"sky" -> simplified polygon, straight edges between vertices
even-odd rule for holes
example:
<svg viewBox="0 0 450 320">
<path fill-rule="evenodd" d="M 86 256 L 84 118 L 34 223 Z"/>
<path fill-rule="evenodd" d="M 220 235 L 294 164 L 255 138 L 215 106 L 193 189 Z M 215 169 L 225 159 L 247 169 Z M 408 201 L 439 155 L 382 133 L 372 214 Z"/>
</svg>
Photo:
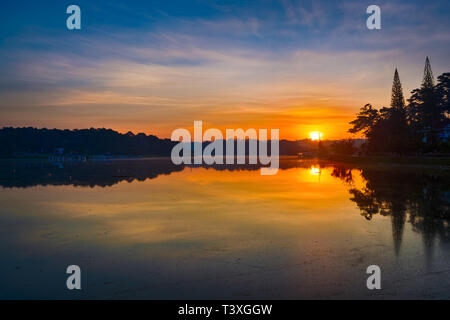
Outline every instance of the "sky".
<svg viewBox="0 0 450 320">
<path fill-rule="evenodd" d="M 347 132 L 351 120 L 363 105 L 371 103 L 378 108 L 389 105 L 394 68 L 398 68 L 406 98 L 421 83 L 425 59 L 429 55 L 435 77 L 450 70 L 450 1 L 357 1 L 243 0 L 221 1 L 210 0 L 94 1 L 21 1 L 2 2 L 0 17 L 0 126 L 26 126 L 68 129 L 98 127 L 112 128 L 121 132 L 142 132 L 168 139 L 176 128 L 192 128 L 195 120 L 203 120 L 203 128 L 234 129 L 280 129 L 280 139 L 306 139 L 311 131 L 322 131 L 324 140 L 355 137 Z M 369 30 L 366 26 L 366 7 L 375 3 L 381 7 L 381 30 Z M 68 30 L 66 26 L 66 7 L 76 3 L 81 9 L 81 30 Z"/>
</svg>

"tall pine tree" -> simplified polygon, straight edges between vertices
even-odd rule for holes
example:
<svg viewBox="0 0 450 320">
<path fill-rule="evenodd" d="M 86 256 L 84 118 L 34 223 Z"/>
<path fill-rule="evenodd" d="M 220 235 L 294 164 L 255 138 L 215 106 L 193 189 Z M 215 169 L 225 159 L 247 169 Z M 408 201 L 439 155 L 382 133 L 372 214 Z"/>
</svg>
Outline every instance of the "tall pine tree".
<svg viewBox="0 0 450 320">
<path fill-rule="evenodd" d="M 402 153 L 406 151 L 408 146 L 408 127 L 406 119 L 406 110 L 402 87 L 397 69 L 395 69 L 391 97 L 391 107 L 382 110 L 386 115 L 386 124 L 387 134 L 386 141 L 388 151 Z"/>
<path fill-rule="evenodd" d="M 392 88 L 391 103 L 391 107 L 397 110 L 402 110 L 400 111 L 404 112 L 405 106 L 405 102 L 404 98 L 401 84 L 397 68 L 395 70 L 393 84 Z"/>
<path fill-rule="evenodd" d="M 442 117 L 437 97 L 437 93 L 435 88 L 434 79 L 429 58 L 427 57 L 425 62 L 424 75 L 421 88 L 420 89 L 420 100 L 418 106 L 418 120 L 420 125 L 421 123 L 422 130 L 426 131 L 426 145 L 428 150 L 431 151 L 435 150 L 438 142 L 436 129 L 440 128 Z"/>
<path fill-rule="evenodd" d="M 424 75 L 422 83 L 422 88 L 426 88 L 430 89 L 434 88 L 434 77 L 432 71 L 430 62 L 428 56 L 426 58 L 424 70 Z"/>
<path fill-rule="evenodd" d="M 422 104 L 419 109 L 419 113 L 422 118 L 423 124 L 425 128 L 428 128 L 432 131 L 439 128 L 441 119 L 434 83 L 434 79 L 429 59 L 427 57 L 425 62 L 424 75 L 421 89 L 422 93 Z"/>
</svg>

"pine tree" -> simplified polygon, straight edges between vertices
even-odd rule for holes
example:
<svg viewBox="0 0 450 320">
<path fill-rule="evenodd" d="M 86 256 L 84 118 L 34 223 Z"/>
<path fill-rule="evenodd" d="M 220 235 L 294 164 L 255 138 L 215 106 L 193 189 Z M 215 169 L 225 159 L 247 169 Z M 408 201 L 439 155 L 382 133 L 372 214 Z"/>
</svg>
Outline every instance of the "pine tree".
<svg viewBox="0 0 450 320">
<path fill-rule="evenodd" d="M 428 56 L 425 63 L 424 75 L 420 92 L 421 99 L 418 110 L 419 119 L 419 123 L 421 123 L 423 129 L 428 131 L 426 143 L 430 151 L 436 150 L 437 145 L 437 135 L 435 130 L 439 128 L 441 124 L 441 120 L 442 116 L 440 110 L 435 88 L 434 83 L 434 79 L 430 63 Z"/>
<path fill-rule="evenodd" d="M 434 87 L 434 79 L 432 71 L 430 62 L 428 56 L 426 58 L 424 71 L 424 75 L 422 83 L 422 88 L 425 89 L 433 89 Z"/>
<path fill-rule="evenodd" d="M 422 100 L 421 113 L 423 118 L 424 126 L 430 128 L 431 130 L 435 129 L 439 126 L 440 118 L 440 114 L 439 110 L 437 103 L 436 94 L 434 84 L 434 79 L 429 59 L 427 57 L 425 62 L 424 75 L 421 89 L 422 93 Z"/>
<path fill-rule="evenodd" d="M 392 152 L 398 152 L 402 153 L 406 150 L 408 143 L 407 144 L 408 136 L 408 127 L 406 119 L 406 115 L 405 102 L 403 94 L 402 87 L 397 69 L 395 69 L 391 97 L 391 108 L 385 108 L 383 112 L 386 114 L 387 136 L 385 141 L 387 145 L 386 149 Z"/>
<path fill-rule="evenodd" d="M 422 145 L 422 151 L 435 151 L 438 145 L 437 130 L 443 125 L 445 116 L 443 110 L 439 97 L 439 87 L 435 86 L 434 78 L 429 58 L 427 56 L 426 58 L 423 78 L 421 87 L 412 91 L 411 96 L 408 100 L 409 103 L 407 108 L 408 112 L 408 119 L 412 128 L 415 132 L 418 144 Z"/>
<path fill-rule="evenodd" d="M 392 88 L 391 103 L 391 107 L 397 110 L 404 112 L 405 106 L 405 102 L 404 98 L 401 84 L 397 68 L 395 70 L 393 84 Z"/>
<path fill-rule="evenodd" d="M 407 108 L 408 112 L 408 120 L 417 133 L 424 130 L 431 130 L 433 124 L 432 113 L 433 107 L 436 103 L 435 98 L 435 94 L 434 79 L 429 58 L 426 56 L 423 78 L 421 87 L 413 90 L 409 99 Z"/>
</svg>

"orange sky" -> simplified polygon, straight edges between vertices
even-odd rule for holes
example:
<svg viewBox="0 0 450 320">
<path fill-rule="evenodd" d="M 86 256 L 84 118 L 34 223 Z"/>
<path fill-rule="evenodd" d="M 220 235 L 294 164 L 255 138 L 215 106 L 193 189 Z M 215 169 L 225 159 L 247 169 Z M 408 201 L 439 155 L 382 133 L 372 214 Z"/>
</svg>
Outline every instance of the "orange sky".
<svg viewBox="0 0 450 320">
<path fill-rule="evenodd" d="M 386 21 L 392 22 L 376 32 L 367 29 L 364 22 L 365 7 L 361 4 L 319 3 L 303 7 L 303 2 L 294 4 L 287 6 L 281 3 L 274 8 L 255 1 L 250 13 L 244 8 L 235 8 L 229 14 L 216 8 L 209 8 L 211 14 L 200 19 L 195 16 L 205 4 L 199 4 L 199 10 L 193 10 L 194 16 L 182 16 L 191 9 L 191 4 L 179 12 L 161 16 L 150 25 L 146 24 L 148 18 L 130 16 L 131 22 L 142 21 L 131 27 L 111 18 L 108 11 L 93 10 L 87 3 L 85 9 L 108 23 L 95 26 L 91 25 L 76 32 L 68 32 L 59 22 L 47 25 L 41 18 L 34 22 L 20 20 L 11 12 L 8 22 L 16 25 L 17 31 L 0 44 L 0 113 L 0 126 L 27 126 L 66 129 L 109 128 L 124 132 L 153 134 L 163 138 L 170 138 L 172 132 L 179 128 L 192 128 L 194 121 L 203 121 L 204 128 L 233 129 L 279 129 L 281 139 L 308 139 L 310 131 L 321 131 L 325 140 L 354 137 L 348 133 L 349 123 L 361 107 L 370 102 L 376 109 L 389 105 L 394 69 L 398 68 L 406 99 L 412 90 L 420 86 L 425 58 L 429 54 L 435 76 L 448 70 L 448 18 L 427 11 L 421 6 L 419 11 L 409 0 L 406 4 L 385 6 L 383 13 Z M 133 12 L 160 12 L 156 3 L 138 2 L 146 7 Z M 328 15 L 338 13 L 334 20 Z M 411 16 L 410 11 L 422 17 Z"/>
</svg>

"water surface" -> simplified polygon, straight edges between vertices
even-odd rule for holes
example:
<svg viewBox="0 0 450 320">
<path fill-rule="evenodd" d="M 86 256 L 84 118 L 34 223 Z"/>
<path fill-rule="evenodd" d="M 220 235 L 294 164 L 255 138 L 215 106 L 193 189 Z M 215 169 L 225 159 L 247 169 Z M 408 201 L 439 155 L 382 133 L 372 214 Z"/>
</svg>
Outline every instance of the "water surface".
<svg viewBox="0 0 450 320">
<path fill-rule="evenodd" d="M 322 299 L 360 298 L 450 298 L 450 175 L 446 168 L 383 166 L 355 167 L 354 165 L 284 159 L 277 175 L 261 176 L 258 166 L 181 167 L 173 165 L 168 158 L 77 163 L 19 162 L 3 161 L 0 165 L 0 223 L 1 283 L 0 298 L 76 298 L 215 299 L 250 299 L 254 298 L 285 299 L 317 298 Z M 382 268 L 382 291 L 371 291 L 366 288 L 366 267 L 374 263 Z M 66 290 L 66 267 L 72 264 L 80 265 L 82 272 L 82 291 Z"/>
</svg>

